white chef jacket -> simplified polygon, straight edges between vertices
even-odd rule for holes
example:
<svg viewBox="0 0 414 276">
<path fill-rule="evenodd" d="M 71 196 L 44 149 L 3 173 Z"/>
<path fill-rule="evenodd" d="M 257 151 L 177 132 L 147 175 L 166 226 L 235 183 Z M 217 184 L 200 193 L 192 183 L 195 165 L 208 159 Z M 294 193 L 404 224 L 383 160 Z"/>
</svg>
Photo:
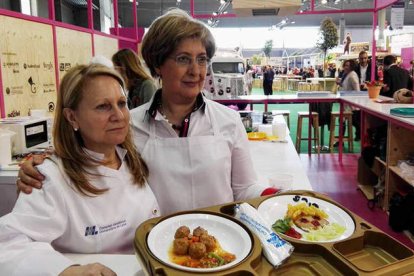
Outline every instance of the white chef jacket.
<svg viewBox="0 0 414 276">
<path fill-rule="evenodd" d="M 143 187 L 133 184 L 133 178 L 126 163 L 122 161 L 121 167 L 117 170 L 101 166 L 97 168 L 97 172 L 104 175 L 91 181 L 93 185 L 99 188 L 110 188 L 107 192 L 99 196 L 89 197 L 82 195 L 69 185 L 70 180 L 64 172 L 60 161 L 57 157 L 55 161 L 47 160 L 37 168 L 45 177 L 42 190 L 34 189 L 31 195 L 21 193 L 12 212 L 0 218 L 0 275 L 57 275 L 73 263 L 58 252 L 67 253 L 132 253 L 135 230 L 145 220 L 158 215 L 159 208 L 153 193 L 147 184 Z M 125 158 L 126 150 L 117 147 L 117 153 L 121 160 Z"/>
<path fill-rule="evenodd" d="M 260 195 L 266 187 L 257 184 L 257 177 L 254 170 L 245 129 L 237 112 L 203 97 L 205 105 L 190 114 L 190 123 L 187 137 L 179 137 L 175 131 L 160 113 L 156 113 L 155 117 L 151 116 L 149 110 L 155 97 L 151 101 L 131 111 L 131 121 L 134 132 L 135 143 L 149 168 L 149 175 L 148 182 L 158 201 L 163 215 L 179 211 L 188 210 L 256 197 Z"/>
</svg>

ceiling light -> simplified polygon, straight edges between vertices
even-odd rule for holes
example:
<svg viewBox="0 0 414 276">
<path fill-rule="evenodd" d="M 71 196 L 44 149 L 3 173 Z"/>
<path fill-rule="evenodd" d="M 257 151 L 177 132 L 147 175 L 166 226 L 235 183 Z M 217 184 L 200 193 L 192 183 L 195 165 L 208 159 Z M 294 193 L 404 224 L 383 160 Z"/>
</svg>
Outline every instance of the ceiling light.
<svg viewBox="0 0 414 276">
<path fill-rule="evenodd" d="M 327 4 L 327 0 L 321 0 L 321 4 Z"/>
</svg>

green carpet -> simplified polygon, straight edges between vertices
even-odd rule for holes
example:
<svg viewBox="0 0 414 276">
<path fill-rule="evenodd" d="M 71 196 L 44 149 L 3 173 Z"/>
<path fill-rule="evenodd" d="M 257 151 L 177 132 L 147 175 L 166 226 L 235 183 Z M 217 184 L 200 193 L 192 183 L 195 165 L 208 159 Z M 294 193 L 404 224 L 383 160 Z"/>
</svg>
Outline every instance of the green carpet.
<svg viewBox="0 0 414 276">
<path fill-rule="evenodd" d="M 290 110 L 290 135 L 292 140 L 295 145 L 296 139 L 297 124 L 298 118 L 297 113 L 300 111 L 308 111 L 308 104 L 268 104 L 268 111 L 280 109 L 286 110 Z M 323 141 L 323 145 L 320 146 L 329 146 L 329 132 L 327 127 L 325 124 L 324 129 L 324 138 L 320 137 L 320 141 Z M 307 119 L 303 121 L 304 125 L 302 127 L 302 137 L 307 137 L 308 133 L 307 127 L 308 123 Z M 360 153 L 360 142 L 353 141 L 353 153 Z M 301 153 L 308 153 L 308 145 L 306 141 L 302 141 L 301 146 Z M 252 95 L 263 95 L 263 88 L 253 88 Z M 254 104 L 253 106 L 254 110 L 264 111 L 264 105 Z M 279 95 L 294 94 L 297 92 L 275 92 L 274 90 L 273 95 Z M 333 106 L 333 111 L 339 111 L 339 104 L 335 103 Z M 348 145 L 345 142 L 344 147 L 344 153 L 349 153 Z M 337 136 L 338 134 L 339 126 L 335 128 Z M 321 153 L 330 153 L 330 151 L 321 151 Z M 334 152 L 336 153 L 339 151 L 335 147 Z M 321 132 L 321 126 L 320 128 L 320 134 Z M 317 153 L 314 150 L 313 153 Z"/>
</svg>

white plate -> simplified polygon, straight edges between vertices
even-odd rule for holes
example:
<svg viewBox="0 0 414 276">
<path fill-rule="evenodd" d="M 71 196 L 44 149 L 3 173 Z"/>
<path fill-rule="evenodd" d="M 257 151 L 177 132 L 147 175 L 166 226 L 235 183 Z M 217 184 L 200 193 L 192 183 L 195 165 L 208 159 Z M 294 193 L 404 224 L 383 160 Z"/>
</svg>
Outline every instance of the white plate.
<svg viewBox="0 0 414 276">
<path fill-rule="evenodd" d="M 194 272 L 212 272 L 227 269 L 236 265 L 245 259 L 250 252 L 252 247 L 252 242 L 250 237 L 246 230 L 236 223 L 223 217 L 204 213 L 197 213 L 193 214 L 186 214 L 174 216 L 158 223 L 150 232 L 147 238 L 147 243 L 149 248 L 153 255 L 166 264 L 177 269 Z M 188 226 L 192 232 L 196 227 L 200 226 L 208 231 L 209 234 L 217 238 L 223 250 L 236 255 L 236 259 L 230 263 L 219 267 L 202 269 L 203 268 L 192 268 L 179 265 L 172 263 L 169 259 L 168 252 L 174 239 L 174 235 L 178 227 L 185 225 Z"/>
<path fill-rule="evenodd" d="M 315 203 L 319 206 L 319 208 L 325 212 L 328 216 L 327 220 L 331 223 L 336 223 L 346 228 L 345 232 L 342 235 L 335 239 L 324 241 L 309 241 L 312 242 L 330 242 L 342 240 L 347 238 L 353 234 L 355 230 L 355 225 L 354 221 L 350 215 L 342 209 L 335 205 L 331 203 L 324 200 L 309 196 L 300 196 L 301 199 L 304 198 L 308 199 L 308 202 Z M 283 219 L 287 211 L 288 204 L 295 205 L 305 201 L 300 200 L 296 203 L 293 199 L 296 195 L 282 195 L 280 196 L 276 196 L 264 201 L 259 205 L 258 210 L 261 215 L 266 222 L 270 225 L 274 224 L 278 219 Z M 293 226 L 300 234 L 305 232 L 297 227 Z M 303 236 L 301 240 L 306 240 Z"/>
</svg>

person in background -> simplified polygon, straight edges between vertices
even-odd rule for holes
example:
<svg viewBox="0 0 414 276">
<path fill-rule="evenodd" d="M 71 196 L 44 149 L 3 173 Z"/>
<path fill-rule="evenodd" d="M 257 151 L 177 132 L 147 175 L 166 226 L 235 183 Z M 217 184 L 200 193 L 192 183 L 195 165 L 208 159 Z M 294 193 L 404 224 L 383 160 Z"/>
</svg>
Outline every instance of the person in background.
<svg viewBox="0 0 414 276">
<path fill-rule="evenodd" d="M 157 91 L 151 101 L 131 111 L 131 117 L 135 143 L 149 168 L 148 182 L 158 201 L 163 215 L 175 212 L 199 208 L 252 198 L 274 193 L 275 189 L 257 184 L 257 178 L 254 170 L 246 133 L 238 112 L 205 98 L 201 92 L 203 88 L 209 62 L 215 52 L 215 41 L 209 29 L 201 22 L 194 19 L 182 10 L 173 9 L 154 21 L 144 37 L 142 44 L 142 55 L 152 75 L 162 79 L 162 88 Z M 41 176 L 27 162 L 19 173 L 20 179 L 17 183 L 22 190 L 30 192 L 28 185 L 40 187 Z"/>
<path fill-rule="evenodd" d="M 371 63 L 368 59 L 368 55 L 366 51 L 361 51 L 359 54 L 358 59 L 359 63 L 356 67 L 355 71 L 357 74 L 359 79 L 360 89 L 360 90 L 365 91 L 367 90 L 366 81 L 370 82 L 371 80 Z M 354 140 L 357 141 L 361 140 L 360 139 L 360 122 L 361 118 L 360 114 L 360 110 L 359 109 L 357 110 L 353 110 L 352 117 L 352 123 L 355 128 L 355 136 Z M 374 79 L 377 80 L 379 79 L 378 74 L 378 69 L 376 65 L 374 72 L 375 70 L 375 74 Z"/>
<path fill-rule="evenodd" d="M 414 60 L 411 60 L 410 63 L 411 67 L 409 71 L 410 75 L 411 79 L 412 78 L 414 77 Z"/>
<path fill-rule="evenodd" d="M 350 60 L 345 60 L 342 67 L 343 68 L 342 73 L 342 77 L 340 78 L 338 77 L 336 81 L 339 86 L 340 86 L 339 90 L 346 91 L 360 91 L 359 79 L 357 74 L 355 71 L 356 66 L 357 66 L 356 62 L 352 59 L 348 59 Z M 346 105 L 345 106 L 345 110 L 348 111 L 355 111 L 350 106 Z M 342 127 L 342 133 L 344 133 L 345 129 L 345 122 Z M 338 142 L 334 143 L 334 147 L 338 147 Z"/>
<path fill-rule="evenodd" d="M 371 80 L 371 63 L 368 58 L 368 55 L 366 51 L 362 51 L 359 53 L 358 60 L 359 62 L 355 70 L 358 76 L 360 85 L 360 90 L 364 90 L 365 91 L 367 90 L 366 81 L 370 82 Z M 375 75 L 374 79 L 377 80 L 379 79 L 378 74 L 378 67 L 376 66 L 374 72 L 375 70 Z"/>
<path fill-rule="evenodd" d="M 396 57 L 392 55 L 388 55 L 384 57 L 384 74 L 383 81 L 384 85 L 381 90 L 380 95 L 389 97 L 393 97 L 394 92 L 402 88 L 405 88 L 411 90 L 413 89 L 413 82 L 407 70 L 397 66 L 396 61 Z"/>
<path fill-rule="evenodd" d="M 125 81 L 128 92 L 128 105 L 129 109 L 133 109 L 149 101 L 152 97 L 157 89 L 151 76 L 147 73 L 142 65 L 140 60 L 136 53 L 129 49 L 122 49 L 115 53 L 112 57 L 112 61 L 115 65 L 115 69 L 121 74 Z"/>
<path fill-rule="evenodd" d="M 357 74 L 355 71 L 356 66 L 356 62 L 354 60 L 350 59 L 349 60 L 345 60 L 343 64 L 342 76 L 341 78 L 337 78 L 337 84 L 340 85 L 340 90 L 347 91 L 360 91 L 359 79 Z"/>
<path fill-rule="evenodd" d="M 273 70 L 270 65 L 267 65 L 264 70 L 263 75 L 263 83 L 264 95 L 271 95 L 273 94 L 273 90 L 272 86 L 273 86 L 274 75 L 275 75 Z"/>
<path fill-rule="evenodd" d="M 331 63 L 333 64 L 329 64 L 328 70 L 329 72 L 329 77 L 331 78 L 335 78 L 336 72 L 337 71 L 335 63 Z"/>
<path fill-rule="evenodd" d="M 134 253 L 133 242 L 135 229 L 144 221 L 157 215 L 159 207 L 153 193 L 147 184 L 148 168 L 138 153 L 132 140 L 127 99 L 123 90 L 124 84 L 121 76 L 114 70 L 102 65 L 93 64 L 76 66 L 63 77 L 57 97 L 53 135 L 55 152 L 38 167 L 44 178 L 42 190 L 36 190 L 30 195 L 20 194 L 12 212 L 0 218 L 0 275 L 116 275 L 113 271 L 101 264 L 77 265 L 60 253 Z"/>
</svg>

